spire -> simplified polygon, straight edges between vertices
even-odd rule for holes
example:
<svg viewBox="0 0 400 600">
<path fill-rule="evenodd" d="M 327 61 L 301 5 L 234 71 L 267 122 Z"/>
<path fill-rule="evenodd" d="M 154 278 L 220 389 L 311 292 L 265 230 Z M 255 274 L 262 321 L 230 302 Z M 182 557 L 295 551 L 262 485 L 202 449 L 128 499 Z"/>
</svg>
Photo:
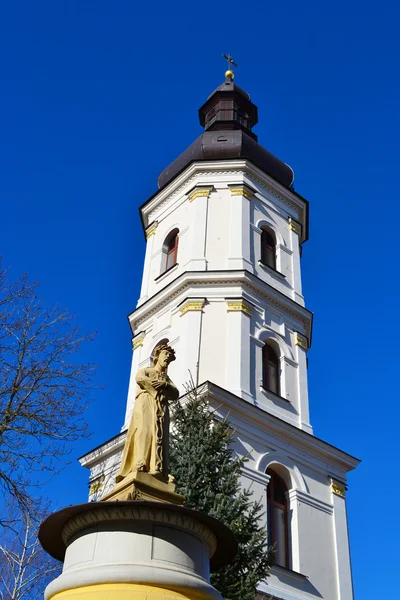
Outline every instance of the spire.
<svg viewBox="0 0 400 600">
<path fill-rule="evenodd" d="M 229 55 L 223 54 L 221 55 L 227 60 L 228 64 L 228 70 L 225 72 L 225 76 L 226 80 L 233 80 L 234 78 L 234 73 L 231 67 L 236 66 L 234 67 L 238 67 L 237 63 L 233 61 L 233 59 L 231 53 L 227 54 Z"/>
<path fill-rule="evenodd" d="M 163 170 L 158 179 L 159 188 L 162 188 L 194 161 L 217 160 L 223 161 L 229 159 L 244 158 L 248 160 L 285 187 L 291 188 L 294 180 L 294 173 L 290 166 L 281 161 L 258 143 L 256 134 L 251 130 L 258 123 L 258 110 L 256 105 L 252 103 L 249 94 L 234 83 L 234 72 L 230 67 L 225 74 L 225 79 L 208 98 L 198 111 L 200 122 L 205 130 L 185 151 Z M 228 62 L 229 67 L 237 66 L 230 54 L 224 56 Z"/>
<path fill-rule="evenodd" d="M 199 110 L 199 115 L 200 123 L 207 131 L 236 130 L 240 129 L 244 131 L 256 141 L 257 137 L 251 130 L 258 121 L 258 113 L 257 106 L 251 102 L 249 94 L 236 85 L 233 81 L 235 75 L 231 67 L 239 65 L 233 61 L 231 53 L 227 55 L 223 54 L 223 56 L 228 62 L 229 69 L 225 73 L 225 81 L 218 86 Z"/>
</svg>

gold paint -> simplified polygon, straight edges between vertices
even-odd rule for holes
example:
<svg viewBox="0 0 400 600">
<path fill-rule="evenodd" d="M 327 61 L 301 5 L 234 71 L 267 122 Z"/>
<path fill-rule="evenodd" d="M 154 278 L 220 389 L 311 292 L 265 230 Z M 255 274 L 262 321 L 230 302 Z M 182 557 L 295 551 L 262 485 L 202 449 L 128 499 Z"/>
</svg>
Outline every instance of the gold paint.
<svg viewBox="0 0 400 600">
<path fill-rule="evenodd" d="M 180 309 L 181 317 L 185 314 L 190 311 L 202 311 L 204 305 L 204 301 L 191 301 L 193 302 L 188 302 L 183 305 Z"/>
<path fill-rule="evenodd" d="M 226 79 L 230 79 L 233 80 L 234 78 L 234 72 L 232 70 L 228 69 L 225 73 L 225 77 Z"/>
<path fill-rule="evenodd" d="M 179 396 L 179 391 L 168 376 L 167 372 L 169 364 L 175 360 L 175 352 L 168 344 L 161 344 L 156 347 L 153 356 L 153 366 L 140 369 L 136 375 L 136 394 L 134 406 L 126 438 L 119 470 L 116 476 L 116 487 L 131 475 L 139 474 L 155 480 L 154 486 L 157 479 L 166 484 L 172 483 L 168 471 L 168 464 L 169 402 L 177 400 Z M 152 484 L 146 481 L 147 487 Z"/>
<path fill-rule="evenodd" d="M 307 350 L 308 349 L 308 345 L 307 340 L 306 338 L 299 334 L 297 334 L 296 337 L 296 345 L 298 345 L 303 348 Z"/>
<path fill-rule="evenodd" d="M 248 199 L 249 199 L 255 194 L 248 188 L 243 187 L 240 187 L 236 188 L 230 188 L 231 194 L 233 196 L 242 196 Z"/>
<path fill-rule="evenodd" d="M 144 338 L 145 337 L 141 337 L 133 341 L 132 344 L 133 350 L 135 350 L 138 348 L 143 346 Z"/>
<path fill-rule="evenodd" d="M 296 233 L 299 235 L 301 234 L 301 225 L 297 222 L 291 218 L 290 217 L 289 224 L 290 230 L 294 231 Z"/>
<path fill-rule="evenodd" d="M 158 224 L 156 221 L 155 223 L 148 227 L 145 232 L 146 237 L 146 241 L 150 237 L 155 234 Z"/>
<path fill-rule="evenodd" d="M 189 201 L 192 201 L 199 197 L 204 197 L 208 198 L 210 195 L 213 188 L 211 187 L 206 187 L 202 188 L 196 188 L 188 195 Z"/>
<path fill-rule="evenodd" d="M 89 494 L 91 495 L 95 494 L 100 491 L 103 487 L 104 481 L 104 476 L 102 476 L 102 477 L 94 481 L 90 484 L 89 490 Z"/>
<path fill-rule="evenodd" d="M 113 501 L 147 500 L 182 505 L 185 499 L 182 495 L 175 493 L 175 485 L 173 476 L 169 476 L 168 480 L 160 475 L 137 471 L 128 474 L 122 481 L 117 483 L 112 491 L 100 498 L 102 502 Z"/>
<path fill-rule="evenodd" d="M 177 592 L 167 588 L 133 583 L 104 583 L 102 584 L 83 586 L 72 589 L 65 590 L 52 596 L 51 600 L 67 600 L 71 598 L 77 599 L 78 597 L 83 600 L 183 600 L 193 600 L 193 591 L 188 588 L 182 593 Z M 205 600 L 209 596 L 196 590 L 196 599 L 201 600 Z"/>
<path fill-rule="evenodd" d="M 247 315 L 251 316 L 252 312 L 252 308 L 249 305 L 242 301 L 227 301 L 227 311 L 230 312 L 242 312 Z"/>
<path fill-rule="evenodd" d="M 332 482 L 331 485 L 332 492 L 336 495 L 340 496 L 341 497 L 345 497 L 346 487 L 337 483 Z"/>
</svg>

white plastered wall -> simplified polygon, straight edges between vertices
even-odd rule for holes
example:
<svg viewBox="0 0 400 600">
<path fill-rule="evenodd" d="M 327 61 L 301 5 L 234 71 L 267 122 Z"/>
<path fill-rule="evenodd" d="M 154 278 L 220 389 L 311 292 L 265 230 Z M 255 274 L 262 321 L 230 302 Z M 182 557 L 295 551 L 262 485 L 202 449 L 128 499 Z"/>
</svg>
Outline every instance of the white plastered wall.
<svg viewBox="0 0 400 600">
<path fill-rule="evenodd" d="M 303 306 L 304 302 L 301 294 L 299 236 L 291 227 L 291 220 L 299 219 L 299 209 L 272 190 L 253 174 L 243 160 L 236 168 L 228 160 L 226 170 L 220 160 L 208 171 L 202 166 L 180 177 L 179 186 L 170 190 L 145 216 L 149 225 L 141 295 L 137 308 L 145 306 L 153 297 L 162 298 L 164 291 L 188 271 L 205 273 L 246 271 L 255 275 L 264 283 Z M 138 369 L 147 364 L 157 339 L 167 338 L 175 343 L 180 367 L 171 366 L 171 375 L 176 374 L 176 383 L 182 390 L 191 373 L 194 378 L 199 365 L 199 381 L 209 380 L 310 432 L 305 351 L 296 344 L 297 331 L 305 337 L 304 323 L 289 317 L 281 308 L 270 305 L 269 300 L 254 292 L 246 292 L 235 283 L 215 292 L 215 283 L 210 281 L 210 285 L 204 284 L 199 295 L 204 303 L 201 311 L 189 311 L 182 315 L 179 310 L 179 304 L 198 295 L 195 289 L 174 299 L 167 307 L 160 308 L 151 318 L 146 318 L 134 327 L 134 352 L 124 428 L 128 425 L 135 394 L 135 376 Z M 274 336 L 280 351 L 282 399 L 262 389 L 261 356 L 263 343 Z M 277 271 L 267 268 L 259 263 L 262 226 L 273 228 L 277 242 Z M 163 246 L 166 238 L 173 229 L 179 229 L 178 264 L 163 275 L 162 270 Z M 248 312 L 227 310 L 227 301 L 248 300 Z M 143 337 L 141 344 L 135 346 L 135 339 Z"/>
</svg>

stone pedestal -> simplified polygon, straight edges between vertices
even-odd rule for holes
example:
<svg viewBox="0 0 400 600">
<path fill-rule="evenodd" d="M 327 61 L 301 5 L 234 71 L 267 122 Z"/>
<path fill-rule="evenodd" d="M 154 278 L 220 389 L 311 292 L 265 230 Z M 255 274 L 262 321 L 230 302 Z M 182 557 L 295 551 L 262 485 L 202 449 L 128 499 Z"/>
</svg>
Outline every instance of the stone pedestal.
<svg viewBox="0 0 400 600">
<path fill-rule="evenodd" d="M 179 505 L 182 505 L 185 499 L 182 495 L 175 493 L 175 484 L 164 479 L 161 474 L 155 475 L 149 473 L 134 471 L 126 477 L 121 482 L 116 484 L 113 490 L 109 493 L 101 498 L 101 501 L 128 500 L 146 500 L 164 502 L 168 502 Z"/>
<path fill-rule="evenodd" d="M 196 511 L 167 503 L 144 501 L 109 501 L 73 506 L 53 514 L 41 525 L 39 536 L 43 548 L 54 557 L 64 562 L 63 573 L 47 586 L 44 599 L 65 600 L 112 600 L 222 600 L 220 595 L 209 583 L 210 563 L 212 569 L 228 564 L 235 556 L 237 549 L 236 541 L 231 531 L 217 520 Z"/>
</svg>

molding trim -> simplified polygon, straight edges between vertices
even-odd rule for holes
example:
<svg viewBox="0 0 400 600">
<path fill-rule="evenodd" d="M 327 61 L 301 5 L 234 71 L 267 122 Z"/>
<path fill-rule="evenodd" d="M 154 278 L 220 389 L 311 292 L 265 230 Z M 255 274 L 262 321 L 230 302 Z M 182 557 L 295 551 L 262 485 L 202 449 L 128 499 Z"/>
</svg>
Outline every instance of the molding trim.
<svg viewBox="0 0 400 600">
<path fill-rule="evenodd" d="M 297 332 L 296 331 L 296 336 L 295 341 L 296 345 L 301 347 L 305 349 L 306 350 L 308 350 L 308 340 L 302 335 Z"/>
<path fill-rule="evenodd" d="M 331 490 L 333 494 L 339 496 L 343 498 L 345 498 L 346 494 L 346 487 L 343 483 L 339 483 L 338 481 L 331 479 Z"/>
<path fill-rule="evenodd" d="M 277 451 L 271 450 L 260 456 L 257 462 L 256 467 L 259 472 L 266 473 L 267 468 L 275 464 L 279 465 L 285 468 L 289 475 L 291 482 L 292 490 L 306 493 L 307 487 L 303 476 L 293 459 L 287 455 Z"/>
<path fill-rule="evenodd" d="M 239 159 L 216 160 L 193 162 L 179 175 L 174 178 L 171 182 L 148 199 L 140 208 L 141 213 L 145 224 L 157 219 L 164 210 L 166 204 L 184 199 L 185 194 L 197 184 L 208 184 L 207 178 L 212 177 L 215 186 L 221 181 L 228 179 L 232 181 L 237 181 L 235 187 L 242 187 L 245 178 L 255 189 L 255 197 L 261 196 L 260 201 L 270 200 L 271 196 L 282 204 L 287 206 L 298 222 L 302 223 L 301 241 L 305 241 L 306 234 L 307 202 L 304 198 L 278 183 L 248 160 L 243 158 Z"/>
<path fill-rule="evenodd" d="M 232 185 L 228 185 L 229 190 L 230 188 L 231 196 L 242 196 L 247 199 L 251 199 L 255 194 L 255 191 L 251 188 L 245 184 L 239 185 L 236 184 Z"/>
<path fill-rule="evenodd" d="M 270 479 L 270 475 L 244 465 L 241 470 L 244 477 L 252 481 L 260 484 L 266 488 L 268 486 Z"/>
<path fill-rule="evenodd" d="M 99 492 L 103 489 L 104 483 L 104 479 L 105 479 L 104 475 L 103 475 L 98 478 L 90 483 L 89 490 L 89 495 L 93 495 Z"/>
<path fill-rule="evenodd" d="M 132 340 L 132 349 L 135 350 L 138 348 L 143 346 L 144 340 L 144 336 L 142 336 L 138 338 Z"/>
<path fill-rule="evenodd" d="M 272 309 L 276 308 L 295 321 L 287 324 L 295 330 L 303 325 L 307 337 L 311 336 L 312 313 L 303 306 L 297 303 L 271 285 L 245 270 L 233 271 L 184 271 L 157 293 L 153 295 L 144 303 L 137 307 L 128 317 L 132 332 L 136 332 L 139 327 L 144 328 L 143 323 L 162 308 L 179 296 L 187 297 L 192 292 L 195 297 L 203 297 L 207 294 L 207 299 L 212 299 L 214 289 L 219 288 L 220 293 L 224 293 L 221 287 L 228 287 L 225 291 L 227 296 L 233 285 L 241 287 L 242 291 L 252 296 L 256 293 L 257 299 L 261 298 L 267 300 Z M 251 304 L 256 303 L 252 300 Z"/>
<path fill-rule="evenodd" d="M 302 227 L 300 223 L 291 217 L 289 217 L 289 229 L 293 231 L 300 236 L 302 231 Z"/>
<path fill-rule="evenodd" d="M 197 186 L 189 193 L 188 197 L 189 201 L 192 201 L 199 197 L 204 197 L 208 198 L 213 190 L 213 186 Z"/>
<path fill-rule="evenodd" d="M 67 521 L 62 530 L 62 539 L 67 547 L 72 536 L 83 530 L 95 525 L 102 524 L 107 521 L 116 521 L 120 522 L 125 520 L 130 521 L 134 520 L 145 521 L 164 524 L 169 527 L 175 526 L 199 537 L 206 542 L 210 550 L 210 556 L 213 556 L 217 547 L 217 539 L 215 534 L 208 526 L 189 515 L 181 514 L 173 511 L 163 510 L 162 502 L 160 508 L 136 506 L 132 502 L 132 506 L 107 506 L 107 502 L 104 502 L 104 508 L 93 510 L 78 514 Z"/>
<path fill-rule="evenodd" d="M 333 514 L 334 509 L 333 505 L 325 502 L 312 496 L 309 494 L 297 489 L 293 489 L 288 492 L 288 496 L 290 501 L 297 501 L 307 505 L 311 507 L 322 511 L 328 514 Z"/>
<path fill-rule="evenodd" d="M 194 301 L 187 301 L 181 306 L 179 310 L 181 314 L 179 315 L 182 316 L 188 312 L 202 312 L 204 306 L 205 300 L 203 299 L 204 300 Z"/>
<path fill-rule="evenodd" d="M 145 231 L 146 240 L 147 240 L 153 235 L 156 233 L 156 230 L 158 226 L 158 222 L 156 221 L 148 227 Z"/>
<path fill-rule="evenodd" d="M 249 316 L 253 315 L 252 314 L 252 307 L 247 303 L 242 300 L 227 300 L 227 312 L 241 312 Z"/>
</svg>

